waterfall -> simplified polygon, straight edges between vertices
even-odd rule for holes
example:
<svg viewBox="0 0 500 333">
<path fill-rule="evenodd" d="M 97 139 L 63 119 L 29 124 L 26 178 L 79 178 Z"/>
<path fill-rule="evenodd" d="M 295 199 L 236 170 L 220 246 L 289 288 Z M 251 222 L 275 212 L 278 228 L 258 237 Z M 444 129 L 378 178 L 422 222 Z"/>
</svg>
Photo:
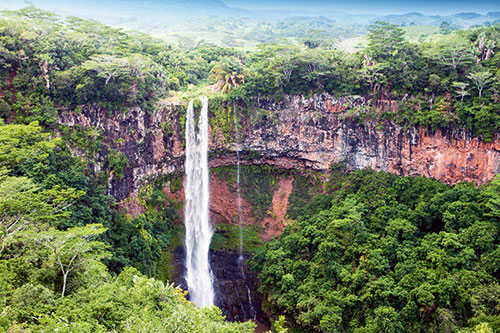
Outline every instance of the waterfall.
<svg viewBox="0 0 500 333">
<path fill-rule="evenodd" d="M 239 133 L 238 122 L 236 116 L 236 112 L 233 104 L 233 119 L 235 130 L 235 137 L 237 141 L 236 153 L 237 159 L 236 181 L 237 201 L 237 214 L 238 218 L 239 234 L 239 251 L 238 264 L 240 271 L 242 277 L 245 283 L 250 310 L 250 315 L 252 319 L 256 319 L 256 312 L 252 301 L 250 289 L 246 281 L 246 275 L 244 269 L 244 264 L 243 241 L 244 243 L 243 234 L 243 227 L 241 213 L 241 201 L 240 178 L 240 171 L 241 167 L 240 156 L 240 146 L 239 142 L 240 138 Z M 241 303 L 241 298 L 240 300 L 241 308 L 244 313 L 246 312 L 244 307 Z"/>
<path fill-rule="evenodd" d="M 239 255 L 238 262 L 242 262 L 244 258 L 243 255 L 243 228 L 241 216 L 241 203 L 240 182 L 240 155 L 239 148 L 236 153 L 237 153 L 237 175 L 236 179 L 237 191 L 237 207 L 238 211 L 237 214 L 238 218 L 239 234 Z"/>
<path fill-rule="evenodd" d="M 185 194 L 185 205 L 184 214 L 186 233 L 185 245 L 186 249 L 186 280 L 191 301 L 199 307 L 214 305 L 214 295 L 213 280 L 209 260 L 209 249 L 213 231 L 209 219 L 209 181 L 208 156 L 208 97 L 201 97 L 202 107 L 198 125 L 198 134 L 196 134 L 193 101 L 191 100 L 188 106 L 186 120 L 186 146 L 185 171 L 186 175 Z"/>
<path fill-rule="evenodd" d="M 235 130 L 235 136 L 237 147 L 236 145 L 237 167 L 236 183 L 237 199 L 237 211 L 239 231 L 239 255 L 238 262 L 241 267 L 244 258 L 243 253 L 243 228 L 241 214 L 241 203 L 240 180 L 240 159 L 239 130 L 238 123 L 236 115 L 236 111 L 234 107 L 234 102 L 233 104 L 233 123 Z"/>
</svg>

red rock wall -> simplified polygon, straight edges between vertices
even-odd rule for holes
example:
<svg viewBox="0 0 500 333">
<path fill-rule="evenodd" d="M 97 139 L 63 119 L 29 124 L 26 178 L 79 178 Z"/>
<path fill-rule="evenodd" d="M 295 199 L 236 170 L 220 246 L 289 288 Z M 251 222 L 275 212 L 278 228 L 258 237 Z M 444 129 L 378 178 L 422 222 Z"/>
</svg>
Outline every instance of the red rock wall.
<svg viewBox="0 0 500 333">
<path fill-rule="evenodd" d="M 284 104 L 268 106 L 275 119 L 265 119 L 257 125 L 247 123 L 244 129 L 245 139 L 242 145 L 245 149 L 260 152 L 262 156 L 248 163 L 262 163 L 288 169 L 312 169 L 326 172 L 332 164 L 342 162 L 352 169 L 369 168 L 380 171 L 386 171 L 406 176 L 419 175 L 431 177 L 449 184 L 453 184 L 463 181 L 481 184 L 488 182 L 500 171 L 500 138 L 497 134 L 491 142 L 485 142 L 462 131 L 443 129 L 433 132 L 425 128 L 403 128 L 389 122 L 382 124 L 371 122 L 361 124 L 356 120 L 349 119 L 345 111 L 340 113 L 332 105 L 345 105 L 345 101 L 335 99 L 324 94 L 307 100 L 299 97 L 289 98 Z M 230 153 L 211 160 L 212 165 L 230 165 L 235 162 Z M 215 142 L 214 147 L 224 148 Z"/>
<path fill-rule="evenodd" d="M 327 172 L 333 163 L 343 162 L 351 169 L 371 168 L 375 170 L 387 171 L 402 175 L 423 175 L 451 184 L 464 181 L 480 184 L 490 181 L 500 170 L 500 138 L 497 134 L 491 142 L 484 142 L 463 131 L 441 130 L 432 132 L 424 128 L 401 128 L 392 123 L 379 124 L 368 122 L 362 124 L 349 118 L 349 110 L 367 104 L 363 99 L 337 98 L 324 94 L 306 98 L 299 96 L 286 96 L 277 103 L 262 103 L 253 112 L 261 112 L 261 120 L 253 122 L 242 116 L 244 138 L 240 144 L 244 164 L 265 164 L 287 169 L 310 169 Z M 179 116 L 182 106 L 165 104 L 152 111 L 146 111 L 136 108 L 110 116 L 107 111 L 96 108 L 85 108 L 81 114 L 59 111 L 59 123 L 69 125 L 79 124 L 84 127 L 92 126 L 102 131 L 104 139 L 103 148 L 96 158 L 95 170 L 107 167 L 106 156 L 109 149 L 118 149 L 128 156 L 129 165 L 122 180 L 112 180 L 109 190 L 118 200 L 122 200 L 137 192 L 140 187 L 158 176 L 175 172 L 183 172 L 184 153 L 182 131 Z M 221 134 L 212 128 L 210 166 L 236 165 L 235 145 L 225 143 Z M 392 109 L 395 103 L 389 101 L 386 106 Z"/>
<path fill-rule="evenodd" d="M 293 178 L 289 177 L 284 177 L 279 179 L 276 190 L 273 194 L 272 202 L 267 215 L 262 221 L 256 221 L 252 214 L 252 205 L 243 198 L 241 198 L 241 210 L 239 213 L 236 188 L 231 188 L 228 183 L 218 178 L 213 172 L 210 176 L 210 219 L 213 225 L 222 224 L 234 224 L 239 225 L 238 214 L 241 214 L 241 221 L 244 226 L 249 226 L 258 223 L 261 228 L 260 236 L 265 241 L 280 235 L 285 228 L 286 220 L 286 213 L 288 206 L 288 199 L 293 188 Z M 133 198 L 124 201 L 121 206 L 129 212 L 133 217 L 143 213 L 142 206 Z M 170 193 L 170 189 L 167 185 L 164 189 L 164 191 L 168 198 L 178 201 L 184 200 L 184 188 L 174 193 Z M 178 211 L 180 219 L 177 223 L 182 223 L 183 211 Z"/>
</svg>

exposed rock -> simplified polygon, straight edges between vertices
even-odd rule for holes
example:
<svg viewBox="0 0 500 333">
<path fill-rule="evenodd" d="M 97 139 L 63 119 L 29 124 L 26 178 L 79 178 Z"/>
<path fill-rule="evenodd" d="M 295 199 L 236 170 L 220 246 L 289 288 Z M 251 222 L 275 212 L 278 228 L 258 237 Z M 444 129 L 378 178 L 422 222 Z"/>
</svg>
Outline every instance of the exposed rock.
<svg viewBox="0 0 500 333">
<path fill-rule="evenodd" d="M 210 257 L 211 267 L 214 279 L 214 288 L 216 295 L 216 304 L 222 311 L 224 316 L 231 321 L 244 321 L 253 319 L 267 325 L 269 324 L 269 320 L 266 315 L 262 310 L 262 305 L 263 297 L 257 290 L 259 282 L 243 261 L 243 266 L 240 265 L 238 253 L 221 251 L 210 251 Z M 184 290 L 188 290 L 184 276 L 185 272 L 185 253 L 183 247 L 177 247 L 173 252 L 173 279 L 176 285 L 180 286 Z"/>
<path fill-rule="evenodd" d="M 135 218 L 139 215 L 144 213 L 145 211 L 145 207 L 138 202 L 137 193 L 132 193 L 131 196 L 121 202 L 121 208 L 122 208 L 131 216 Z"/>
<path fill-rule="evenodd" d="M 238 211 L 237 194 L 236 189 L 231 190 L 226 182 L 219 179 L 213 172 L 210 177 L 210 217 L 213 224 L 226 223 L 233 223 L 238 224 Z M 241 220 L 244 225 L 250 225 L 254 223 L 253 217 L 251 211 L 251 205 L 242 198 L 241 201 Z"/>
<path fill-rule="evenodd" d="M 267 241 L 274 237 L 279 236 L 283 231 L 285 227 L 285 217 L 288 206 L 288 200 L 293 188 L 292 184 L 293 180 L 292 178 L 282 178 L 278 184 L 278 189 L 274 192 L 271 206 L 269 214 L 264 219 L 261 223 L 262 231 L 261 236 L 263 240 Z"/>
<path fill-rule="evenodd" d="M 400 175 L 423 175 L 451 184 L 463 181 L 468 181 L 480 184 L 490 181 L 500 170 L 500 139 L 497 134 L 491 142 L 484 142 L 465 131 L 442 129 L 432 132 L 425 128 L 403 128 L 389 122 L 382 124 L 368 122 L 361 124 L 347 117 L 347 111 L 357 107 L 362 107 L 369 102 L 359 97 L 344 97 L 338 98 L 325 94 L 305 98 L 301 96 L 285 96 L 278 102 L 263 102 L 256 110 L 265 109 L 269 116 L 264 115 L 261 120 L 255 123 L 245 122 L 242 131 L 244 138 L 240 144 L 243 156 L 248 151 L 258 152 L 260 156 L 242 160 L 242 164 L 265 164 L 287 169 L 308 169 L 327 171 L 332 163 L 345 162 L 350 169 L 368 168 L 396 173 Z M 60 110 L 58 119 L 59 123 L 71 126 L 75 124 L 85 127 L 93 126 L 103 131 L 104 145 L 96 160 L 106 168 L 106 156 L 108 149 L 120 149 L 127 157 L 130 162 L 123 179 L 111 181 L 110 192 L 120 201 L 134 193 L 151 178 L 183 170 L 184 155 L 182 132 L 179 116 L 182 105 L 162 104 L 156 110 L 145 112 L 139 108 L 132 108 L 123 113 L 110 115 L 99 107 L 85 108 L 80 114 Z M 236 158 L 232 145 L 225 144 L 219 134 L 210 144 L 211 153 L 210 167 L 236 165 Z M 395 109 L 396 101 L 378 101 L 381 107 Z"/>
</svg>

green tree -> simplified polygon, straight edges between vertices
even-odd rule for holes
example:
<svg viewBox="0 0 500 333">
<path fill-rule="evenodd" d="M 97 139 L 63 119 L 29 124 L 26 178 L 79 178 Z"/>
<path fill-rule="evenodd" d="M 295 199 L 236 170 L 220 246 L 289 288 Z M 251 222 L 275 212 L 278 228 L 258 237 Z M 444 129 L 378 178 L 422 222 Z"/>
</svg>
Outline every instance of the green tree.
<svg viewBox="0 0 500 333">
<path fill-rule="evenodd" d="M 367 50 L 368 54 L 376 60 L 388 60 L 392 57 L 397 56 L 404 46 L 405 44 L 404 31 L 396 25 L 380 21 L 376 21 L 375 23 L 369 26 L 368 39 L 368 48 Z"/>
<path fill-rule="evenodd" d="M 66 209 L 73 204 L 84 193 L 73 189 L 61 189 L 57 186 L 53 188 L 42 190 L 29 179 L 25 177 L 11 177 L 6 175 L 6 169 L 0 169 L 0 254 L 4 249 L 7 242 L 20 232 L 33 227 L 41 228 L 47 226 L 48 222 L 61 218 L 69 216 L 70 212 Z"/>
<path fill-rule="evenodd" d="M 211 71 L 210 79 L 215 81 L 214 87 L 215 91 L 218 91 L 222 93 L 229 93 L 234 87 L 238 87 L 245 82 L 245 78 L 243 72 L 243 67 L 241 63 L 238 59 L 234 58 L 224 57 L 223 60 L 217 63 L 212 67 Z"/>
<path fill-rule="evenodd" d="M 55 148 L 56 144 L 60 142 L 60 139 L 51 138 L 50 134 L 43 131 L 36 121 L 28 125 L 14 124 L 4 125 L 0 125 L 0 167 L 5 167 L 19 170 L 23 165 L 33 167 L 37 164 L 45 164 L 50 151 Z"/>
<path fill-rule="evenodd" d="M 466 39 L 455 35 L 451 35 L 434 44 L 431 44 L 431 47 L 425 49 L 425 53 L 427 57 L 438 60 L 437 61 L 441 64 L 454 70 L 459 70 L 472 63 L 473 59 L 470 44 Z"/>
<path fill-rule="evenodd" d="M 363 67 L 359 71 L 359 72 L 363 78 L 367 82 L 369 86 L 373 96 L 377 96 L 377 92 L 387 83 L 387 79 L 384 73 L 383 73 L 387 66 L 387 64 L 383 63 L 377 63 L 367 56 L 365 56 L 363 63 Z"/>
<path fill-rule="evenodd" d="M 462 102 L 464 98 L 464 97 L 468 95 L 469 95 L 467 88 L 469 85 L 469 84 L 462 82 L 453 82 L 452 85 L 455 90 L 455 92 L 461 99 Z"/>
<path fill-rule="evenodd" d="M 475 85 L 478 91 L 479 95 L 479 97 L 482 97 L 482 93 L 485 88 L 492 82 L 492 74 L 487 70 L 483 71 L 479 71 L 472 73 L 469 74 L 468 77 Z"/>
<path fill-rule="evenodd" d="M 90 260 L 95 261 L 100 261 L 108 253 L 104 251 L 107 246 L 102 242 L 94 240 L 96 237 L 104 233 L 107 230 L 99 224 L 90 224 L 83 227 L 77 227 L 71 228 L 65 231 L 59 231 L 55 229 L 51 229 L 33 236 L 37 242 L 46 247 L 50 250 L 49 262 L 53 263 L 59 267 L 63 277 L 61 295 L 65 296 L 67 281 L 69 273 L 78 268 L 82 268 L 86 262 Z"/>
<path fill-rule="evenodd" d="M 488 210 L 485 215 L 500 219 L 500 175 L 497 175 L 489 185 L 485 188 L 484 192 L 483 192 L 487 200 L 485 204 Z"/>
</svg>

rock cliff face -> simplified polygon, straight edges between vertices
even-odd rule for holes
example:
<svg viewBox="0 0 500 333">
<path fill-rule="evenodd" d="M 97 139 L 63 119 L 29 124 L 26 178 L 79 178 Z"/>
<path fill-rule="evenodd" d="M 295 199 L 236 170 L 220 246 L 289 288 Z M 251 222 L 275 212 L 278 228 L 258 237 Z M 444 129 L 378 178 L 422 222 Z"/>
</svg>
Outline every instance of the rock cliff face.
<svg viewBox="0 0 500 333">
<path fill-rule="evenodd" d="M 485 142 L 463 131 L 442 129 L 432 132 L 425 128 L 403 128 L 391 123 L 378 124 L 371 122 L 360 123 L 349 117 L 349 111 L 364 103 L 363 99 L 354 101 L 322 94 L 307 98 L 299 96 L 286 96 L 278 103 L 261 103 L 254 111 L 254 117 L 242 120 L 242 140 L 240 144 L 244 164 L 265 164 L 286 169 L 307 169 L 327 171 L 332 163 L 344 162 L 350 169 L 371 168 L 375 170 L 386 171 L 402 175 L 421 175 L 452 184 L 462 181 L 468 181 L 480 184 L 490 181 L 500 170 L 500 138 L 497 134 L 491 142 Z M 122 180 L 111 180 L 110 193 L 120 201 L 137 192 L 139 188 L 151 178 L 175 172 L 183 172 L 184 153 L 181 118 L 184 106 L 164 103 L 153 111 L 147 112 L 138 108 L 129 109 L 126 114 L 110 114 L 97 108 L 86 108 L 79 114 L 61 111 L 59 115 L 59 123 L 71 126 L 77 124 L 84 127 L 92 126 L 102 131 L 104 145 L 96 159 L 96 168 L 106 167 L 105 157 L 109 149 L 118 149 L 127 156 L 130 163 Z M 235 144 L 225 144 L 217 130 L 213 129 L 210 145 L 211 155 L 209 159 L 211 167 L 236 165 Z M 386 109 L 392 109 L 393 103 L 385 102 Z"/>
<path fill-rule="evenodd" d="M 285 228 L 285 217 L 288 206 L 288 199 L 293 188 L 293 179 L 288 177 L 280 178 L 273 193 L 271 205 L 268 210 L 268 214 L 260 221 L 255 218 L 252 213 L 252 205 L 243 198 L 241 198 L 241 204 L 240 211 L 238 211 L 237 196 L 236 189 L 231 190 L 227 183 L 219 179 L 216 175 L 212 174 L 210 178 L 210 216 L 212 224 L 229 223 L 238 224 L 238 213 L 241 217 L 241 221 L 244 226 L 252 225 L 258 223 L 261 231 L 260 235 L 263 240 L 267 241 L 276 236 L 279 236 Z"/>
<path fill-rule="evenodd" d="M 215 303 L 222 311 L 224 316 L 231 321 L 240 321 L 253 320 L 269 329 L 270 324 L 268 319 L 262 308 L 263 297 L 257 290 L 258 286 L 258 281 L 253 272 L 251 272 L 245 264 L 242 267 L 239 262 L 239 254 L 221 251 L 210 251 L 210 260 L 212 272 L 214 276 Z M 183 290 L 187 290 L 187 284 L 184 278 L 185 270 L 184 272 L 185 252 L 183 247 L 177 247 L 172 251 L 173 259 L 173 263 L 176 269 L 173 275 L 173 279 L 176 285 L 180 286 Z"/>
<path fill-rule="evenodd" d="M 366 101 L 339 99 L 324 94 L 307 98 L 286 95 L 279 103 L 262 103 L 244 117 L 240 115 L 241 139 L 238 145 L 241 151 L 241 165 L 269 165 L 280 169 L 328 171 L 332 164 L 342 162 L 350 169 L 370 168 L 402 175 L 423 175 L 451 184 L 464 181 L 480 184 L 490 181 L 500 170 L 500 136 L 496 135 L 491 142 L 484 142 L 466 132 L 443 129 L 433 132 L 425 128 L 401 128 L 392 123 L 359 122 L 349 116 Z M 127 156 L 129 162 L 122 179 L 111 179 L 109 190 L 133 216 L 143 212 L 143 207 L 133 200 L 142 186 L 162 175 L 177 173 L 182 175 L 184 160 L 183 116 L 185 106 L 164 103 L 153 111 L 147 112 L 136 107 L 122 114 L 111 114 L 98 108 L 85 108 L 79 113 L 60 111 L 58 119 L 60 124 L 87 128 L 91 126 L 101 131 L 104 144 L 96 157 L 95 170 L 108 167 L 107 156 L 110 149 L 119 150 Z M 218 298 L 218 304 L 229 320 L 256 319 L 266 324 L 265 314 L 261 310 L 262 297 L 257 291 L 256 279 L 248 271 L 244 275 L 237 261 L 238 254 L 212 251 L 211 258 Z M 262 237 L 265 241 L 282 232 L 289 199 L 294 186 L 294 180 L 285 173 L 278 178 L 267 215 L 260 221 L 255 221 L 250 203 L 243 199 L 240 214 L 245 225 L 260 223 Z M 212 223 L 235 223 L 238 212 L 235 188 L 212 172 L 210 208 Z M 211 167 L 236 166 L 235 143 L 229 143 L 219 129 L 212 127 L 209 162 Z M 183 286 L 183 248 L 178 248 L 173 253 L 175 270 L 174 281 Z M 179 200 L 183 199 L 182 189 L 173 194 L 165 187 L 164 192 L 170 197 Z M 381 107 L 387 110 L 394 110 L 394 102 L 382 101 Z"/>
</svg>

